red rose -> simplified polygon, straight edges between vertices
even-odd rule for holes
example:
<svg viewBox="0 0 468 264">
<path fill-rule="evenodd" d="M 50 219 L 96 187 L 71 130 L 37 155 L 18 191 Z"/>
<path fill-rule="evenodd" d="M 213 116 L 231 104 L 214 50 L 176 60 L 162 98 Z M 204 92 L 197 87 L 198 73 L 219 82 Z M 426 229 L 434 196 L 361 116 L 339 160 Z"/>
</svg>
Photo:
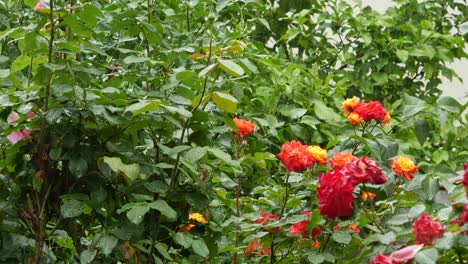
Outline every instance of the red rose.
<svg viewBox="0 0 468 264">
<path fill-rule="evenodd" d="M 271 222 L 267 219 L 275 220 L 279 219 L 277 215 L 261 212 L 259 212 L 261 218 L 254 220 L 254 223 L 259 224 L 267 225 Z M 282 230 L 282 227 L 273 227 L 275 228 L 271 228 L 270 231 L 274 232 Z"/>
<path fill-rule="evenodd" d="M 366 157 L 362 157 L 355 160 L 347 163 L 343 169 L 342 168 L 342 173 L 348 177 L 349 177 L 351 181 L 354 186 L 360 183 L 382 184 L 387 182 L 387 178 L 383 174 L 381 169 L 374 160 L 371 160 Z"/>
<path fill-rule="evenodd" d="M 354 195 L 353 197 L 354 186 L 349 179 L 348 176 L 343 175 L 340 171 L 328 171 L 327 174 L 322 174 L 318 177 L 320 185 L 317 189 L 317 193 L 319 205 L 320 214 L 333 218 L 344 216 L 348 216 L 352 214 Z"/>
<path fill-rule="evenodd" d="M 463 211 L 461 215 L 456 219 L 450 222 L 451 224 L 460 225 L 458 226 L 463 227 L 467 222 L 468 224 L 468 204 L 463 204 L 462 207 L 463 207 Z"/>
<path fill-rule="evenodd" d="M 238 139 L 240 139 L 249 134 L 253 133 L 255 129 L 255 125 L 250 121 L 241 119 L 239 119 L 236 117 L 234 117 L 233 122 L 236 124 L 237 128 L 237 133 L 235 134 L 235 138 Z"/>
<path fill-rule="evenodd" d="M 392 264 L 392 259 L 389 257 L 381 254 L 377 254 L 375 258 L 372 260 L 370 264 Z"/>
<path fill-rule="evenodd" d="M 311 232 L 307 230 L 307 226 L 310 222 L 310 220 L 304 220 L 292 225 L 289 232 L 292 234 L 299 234 L 303 237 L 305 238 L 309 238 Z M 312 231 L 312 237 L 313 239 L 318 235 L 322 234 L 322 228 L 320 227 L 315 227 Z M 305 210 L 300 214 L 303 215 L 307 215 L 311 214 L 311 212 L 307 210 Z"/>
<path fill-rule="evenodd" d="M 271 248 L 263 249 L 263 246 L 260 238 L 249 243 L 248 247 L 244 250 L 244 254 L 248 257 L 250 258 L 251 256 L 255 254 L 266 255 L 270 254 L 271 250 Z"/>
<path fill-rule="evenodd" d="M 431 246 L 433 245 L 435 240 L 443 236 L 444 232 L 444 225 L 436 220 L 429 216 L 424 212 L 419 218 L 415 220 L 412 226 L 413 230 L 412 232 L 416 238 L 416 244 L 422 244 L 426 245 Z"/>
<path fill-rule="evenodd" d="M 368 122 L 374 119 L 379 122 L 383 122 L 384 121 L 387 114 L 387 110 L 383 107 L 381 103 L 377 101 L 371 101 L 367 103 L 362 102 L 358 103 L 354 109 L 353 107 L 353 112 L 357 113 L 364 121 Z"/>
<path fill-rule="evenodd" d="M 307 149 L 308 149 L 308 145 L 303 145 L 301 142 L 292 140 L 294 141 L 284 143 L 282 146 L 282 151 L 276 156 L 281 160 L 283 164 L 289 172 L 301 172 L 313 163 L 312 157 L 310 153 Z"/>
</svg>

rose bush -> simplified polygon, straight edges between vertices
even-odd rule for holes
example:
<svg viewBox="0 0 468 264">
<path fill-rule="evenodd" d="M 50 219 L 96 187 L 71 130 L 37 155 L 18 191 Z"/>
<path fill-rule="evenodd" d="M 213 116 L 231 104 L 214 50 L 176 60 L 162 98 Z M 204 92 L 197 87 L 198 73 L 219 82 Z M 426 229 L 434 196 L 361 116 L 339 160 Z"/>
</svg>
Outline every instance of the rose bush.
<svg viewBox="0 0 468 264">
<path fill-rule="evenodd" d="M 440 93 L 441 78 L 458 78 L 447 62 L 466 57 L 464 26 L 466 6 L 456 0 L 438 1 L 401 0 L 382 14 L 367 7 L 336 0 L 268 1 L 201 0 L 197 1 L 109 1 L 7 0 L 0 3 L 0 79 L 1 125 L 0 194 L 0 263 L 410 263 L 461 263 L 468 258 L 467 237 L 468 175 L 462 165 L 467 162 L 466 105 Z"/>
</svg>

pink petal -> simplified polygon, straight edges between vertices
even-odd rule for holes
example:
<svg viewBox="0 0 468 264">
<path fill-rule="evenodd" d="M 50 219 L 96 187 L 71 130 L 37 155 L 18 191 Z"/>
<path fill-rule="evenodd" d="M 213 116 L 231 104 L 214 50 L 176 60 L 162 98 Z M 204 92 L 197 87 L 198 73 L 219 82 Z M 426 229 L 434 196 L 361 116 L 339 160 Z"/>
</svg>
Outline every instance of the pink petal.
<svg viewBox="0 0 468 264">
<path fill-rule="evenodd" d="M 400 263 L 404 263 L 414 258 L 415 256 L 418 252 L 423 246 L 422 244 L 417 244 L 419 245 L 411 245 L 396 251 L 391 254 L 390 257 L 392 260 L 393 261 Z"/>
<path fill-rule="evenodd" d="M 19 141 L 24 140 L 30 137 L 32 130 L 26 129 L 22 130 L 20 130 L 12 132 L 11 134 L 7 136 L 7 138 L 12 144 L 16 144 Z"/>
<path fill-rule="evenodd" d="M 19 114 L 15 112 L 12 112 L 8 115 L 7 120 L 8 124 L 10 124 L 18 120 L 19 118 L 20 120 L 20 118 Z"/>
<path fill-rule="evenodd" d="M 44 8 L 43 5 L 42 1 L 39 1 L 36 5 L 34 9 L 34 11 L 37 11 L 43 8 Z"/>
<path fill-rule="evenodd" d="M 27 117 L 27 121 L 30 121 L 35 117 L 35 113 L 33 112 L 28 112 Z"/>
</svg>

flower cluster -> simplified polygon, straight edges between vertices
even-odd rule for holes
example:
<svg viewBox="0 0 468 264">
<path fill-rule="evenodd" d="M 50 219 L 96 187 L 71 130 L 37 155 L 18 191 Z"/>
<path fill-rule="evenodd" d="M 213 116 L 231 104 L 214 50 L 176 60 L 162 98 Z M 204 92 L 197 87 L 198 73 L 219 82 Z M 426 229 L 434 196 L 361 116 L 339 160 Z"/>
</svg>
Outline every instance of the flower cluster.
<svg viewBox="0 0 468 264">
<path fill-rule="evenodd" d="M 327 150 L 323 149 L 318 146 L 312 146 L 304 145 L 298 141 L 293 140 L 283 144 L 281 152 L 277 156 L 282 162 L 286 169 L 290 172 L 301 172 L 314 163 L 322 164 L 326 164 L 327 156 Z"/>
<path fill-rule="evenodd" d="M 382 171 L 375 161 L 371 160 L 366 157 L 357 158 L 350 154 L 336 153 L 332 159 L 332 166 L 334 170 L 329 171 L 325 174 L 319 175 L 319 181 L 320 185 L 317 189 L 317 194 L 319 202 L 319 209 L 321 214 L 333 218 L 344 216 L 348 216 L 352 213 L 354 197 L 353 193 L 355 186 L 361 183 L 382 184 L 387 182 L 387 178 L 383 175 Z"/>
<path fill-rule="evenodd" d="M 271 248 L 268 248 L 264 249 L 263 247 L 262 240 L 261 242 L 260 238 L 249 243 L 248 247 L 244 250 L 244 254 L 248 257 L 250 258 L 251 257 L 254 255 L 264 255 L 266 256 L 270 254 L 271 252 Z"/>
<path fill-rule="evenodd" d="M 311 232 L 307 230 L 307 226 L 310 222 L 310 220 L 303 220 L 291 225 L 289 233 L 296 235 L 300 235 L 304 238 L 309 238 L 311 234 L 314 240 L 317 235 L 321 235 L 323 231 L 321 227 L 315 227 Z M 307 215 L 311 214 L 311 212 L 306 210 L 300 213 L 302 214 L 300 215 Z"/>
<path fill-rule="evenodd" d="M 394 159 L 393 159 L 391 164 L 391 168 L 393 169 L 396 174 L 401 175 L 407 180 L 411 180 L 414 176 L 413 174 L 418 171 L 417 167 L 410 158 L 406 157 L 398 157 Z"/>
<path fill-rule="evenodd" d="M 377 254 L 373 260 L 372 259 L 371 264 L 400 264 L 405 263 L 409 261 L 414 258 L 419 251 L 423 246 L 424 245 L 412 245 L 401 249 L 394 252 L 388 256 L 380 254 Z"/>
<path fill-rule="evenodd" d="M 254 132 L 255 130 L 255 123 L 254 125 L 251 121 L 247 120 L 240 119 L 236 117 L 234 117 L 233 121 L 236 125 L 237 129 L 237 131 L 235 135 L 235 139 L 241 139 L 246 136 Z"/>
<path fill-rule="evenodd" d="M 263 212 L 259 212 L 259 213 L 261 217 L 253 221 L 257 224 L 267 225 L 270 223 L 269 219 L 272 220 L 278 220 L 278 216 L 274 214 L 271 214 Z M 272 232 L 276 232 L 282 230 L 282 227 L 276 227 L 269 229 Z"/>
<path fill-rule="evenodd" d="M 375 120 L 382 124 L 389 124 L 390 120 L 390 116 L 387 111 L 382 105 L 379 101 L 360 102 L 360 98 L 354 97 L 353 98 L 347 99 L 343 102 L 342 107 L 344 114 L 348 119 L 353 126 L 357 125 L 364 121 L 365 122 L 370 122 L 371 120 Z"/>
<path fill-rule="evenodd" d="M 196 213 L 191 213 L 188 215 L 188 219 L 201 224 L 206 224 L 207 222 L 207 221 L 203 215 L 199 213 L 195 212 Z M 178 231 L 179 232 L 187 232 L 191 230 L 192 228 L 196 226 L 196 225 L 192 223 L 188 223 L 180 228 Z"/>
<path fill-rule="evenodd" d="M 430 246 L 434 244 L 435 240 L 443 236 L 444 232 L 444 228 L 443 224 L 437 221 L 428 215 L 424 212 L 419 218 L 415 220 L 412 226 L 413 230 L 412 232 L 416 238 L 416 244 L 422 244 Z"/>
</svg>

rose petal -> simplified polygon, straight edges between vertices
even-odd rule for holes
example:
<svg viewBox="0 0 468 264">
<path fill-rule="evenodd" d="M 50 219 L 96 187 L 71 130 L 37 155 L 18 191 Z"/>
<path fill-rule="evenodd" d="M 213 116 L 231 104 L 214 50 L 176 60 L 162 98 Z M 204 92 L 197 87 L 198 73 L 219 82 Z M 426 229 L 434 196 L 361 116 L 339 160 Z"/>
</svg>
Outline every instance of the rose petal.
<svg viewBox="0 0 468 264">
<path fill-rule="evenodd" d="M 7 119 L 7 123 L 10 124 L 18 120 L 19 118 L 20 120 L 20 118 L 19 114 L 15 112 L 11 112 L 8 116 Z"/>
<path fill-rule="evenodd" d="M 30 137 L 32 130 L 26 129 L 22 130 L 20 130 L 12 132 L 11 134 L 7 136 L 7 138 L 12 144 L 16 144 L 19 141 L 24 140 Z"/>
<path fill-rule="evenodd" d="M 414 258 L 418 252 L 424 245 L 422 244 L 418 244 L 416 245 L 411 245 L 396 251 L 391 254 L 390 257 L 392 261 L 404 263 Z"/>
</svg>

